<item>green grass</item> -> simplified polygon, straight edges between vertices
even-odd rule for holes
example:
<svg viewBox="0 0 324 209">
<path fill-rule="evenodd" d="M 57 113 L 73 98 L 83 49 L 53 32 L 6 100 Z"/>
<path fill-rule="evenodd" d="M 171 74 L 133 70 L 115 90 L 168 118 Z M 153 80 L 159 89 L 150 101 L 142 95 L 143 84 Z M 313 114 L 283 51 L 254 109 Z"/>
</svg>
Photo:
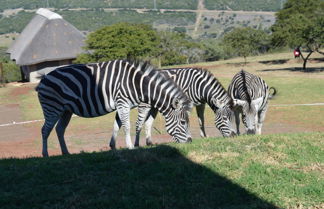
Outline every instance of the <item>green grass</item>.
<svg viewBox="0 0 324 209">
<path fill-rule="evenodd" d="M 84 153 L 67 156 L 59 156 L 47 158 L 11 159 L 0 160 L 0 202 L 1 208 L 98 208 L 237 208 L 285 208 L 302 206 L 307 207 L 318 207 L 323 203 L 324 173 L 323 133 L 308 134 L 245 136 L 229 139 L 216 139 L 196 140 L 191 144 L 169 144 L 133 150 L 122 150 L 97 153 Z"/>
</svg>

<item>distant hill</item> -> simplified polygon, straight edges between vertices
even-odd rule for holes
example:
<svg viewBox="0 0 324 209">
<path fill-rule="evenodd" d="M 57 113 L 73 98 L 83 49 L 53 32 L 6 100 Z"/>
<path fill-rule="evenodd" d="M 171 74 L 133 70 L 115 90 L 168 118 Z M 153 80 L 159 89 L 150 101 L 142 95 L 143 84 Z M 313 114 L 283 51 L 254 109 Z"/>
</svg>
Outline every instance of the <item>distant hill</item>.
<svg viewBox="0 0 324 209">
<path fill-rule="evenodd" d="M 27 1 L 15 0 L 7 0 L 5 1 L 0 1 L 0 11 L 8 9 L 14 9 L 18 8 L 29 9 L 36 9 L 42 7 L 48 7 L 60 9 L 83 8 L 135 8 L 158 9 L 196 9 L 198 4 L 198 0 L 177 0 L 179 1 L 171 0 L 105 0 L 107 1 L 99 0 L 80 0 L 76 1 L 66 0 L 31 0 Z M 225 0 L 204 0 L 207 9 L 214 10 L 232 10 L 236 11 L 240 10 L 247 11 L 275 11 L 279 10 L 281 6 L 287 0 Z"/>
<path fill-rule="evenodd" d="M 181 0 L 177 1 L 171 0 L 105 0 L 80 0 L 76 1 L 66 0 L 32 0 L 28 1 L 14 0 L 0 1 L 0 34 L 20 33 L 34 15 L 37 8 L 50 7 L 52 11 L 59 13 L 68 21 L 80 30 L 85 31 L 93 31 L 101 27 L 119 22 L 145 23 L 150 25 L 159 30 L 173 30 L 186 33 L 195 38 L 220 38 L 227 32 L 236 27 L 248 26 L 267 30 L 275 21 L 274 12 L 278 10 L 286 0 L 226 0 Z"/>
</svg>

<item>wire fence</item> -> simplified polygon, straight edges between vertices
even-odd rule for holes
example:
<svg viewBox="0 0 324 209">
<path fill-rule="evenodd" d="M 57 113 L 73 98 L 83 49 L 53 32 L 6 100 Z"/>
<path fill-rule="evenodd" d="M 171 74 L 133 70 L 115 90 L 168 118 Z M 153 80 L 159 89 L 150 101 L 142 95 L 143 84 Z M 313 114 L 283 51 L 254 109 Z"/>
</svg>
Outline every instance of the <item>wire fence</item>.
<svg viewBox="0 0 324 209">
<path fill-rule="evenodd" d="M 45 120 L 43 119 L 38 119 L 36 120 L 22 121 L 18 122 L 14 121 L 8 123 L 2 124 L 0 124 L 0 127 L 12 126 L 17 125 L 21 125 L 26 124 L 40 122 Z M 268 105 L 271 107 L 282 107 L 299 106 L 324 106 L 324 103 L 311 103 L 307 104 L 284 104 Z M 71 117 L 78 117 L 80 116 L 74 115 Z"/>
</svg>

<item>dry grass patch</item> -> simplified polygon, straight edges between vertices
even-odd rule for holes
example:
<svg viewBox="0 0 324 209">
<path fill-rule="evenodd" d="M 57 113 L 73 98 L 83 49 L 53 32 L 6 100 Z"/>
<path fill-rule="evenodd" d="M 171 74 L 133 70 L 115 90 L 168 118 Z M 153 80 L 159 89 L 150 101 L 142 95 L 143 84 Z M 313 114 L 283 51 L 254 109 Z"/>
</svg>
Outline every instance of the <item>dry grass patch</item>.
<svg viewBox="0 0 324 209">
<path fill-rule="evenodd" d="M 188 158 L 192 161 L 198 163 L 205 163 L 203 162 L 219 159 L 223 159 L 234 158 L 239 157 L 240 154 L 236 152 L 220 152 L 208 153 L 210 152 L 203 153 L 195 151 L 192 151 L 188 153 Z"/>
</svg>

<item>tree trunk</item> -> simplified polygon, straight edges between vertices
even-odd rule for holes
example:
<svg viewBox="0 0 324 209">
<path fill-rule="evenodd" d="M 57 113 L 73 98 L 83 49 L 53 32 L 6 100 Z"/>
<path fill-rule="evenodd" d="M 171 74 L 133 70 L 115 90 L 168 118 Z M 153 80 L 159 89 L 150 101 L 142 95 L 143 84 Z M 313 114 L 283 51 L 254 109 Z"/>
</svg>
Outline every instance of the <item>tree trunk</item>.
<svg viewBox="0 0 324 209">
<path fill-rule="evenodd" d="M 305 58 L 301 52 L 301 56 L 304 62 L 303 63 L 303 70 L 306 70 L 306 65 L 309 58 L 313 52 L 312 49 Z"/>
<path fill-rule="evenodd" d="M 163 67 L 161 65 L 161 56 L 158 56 L 158 68 L 159 68 Z"/>
</svg>

